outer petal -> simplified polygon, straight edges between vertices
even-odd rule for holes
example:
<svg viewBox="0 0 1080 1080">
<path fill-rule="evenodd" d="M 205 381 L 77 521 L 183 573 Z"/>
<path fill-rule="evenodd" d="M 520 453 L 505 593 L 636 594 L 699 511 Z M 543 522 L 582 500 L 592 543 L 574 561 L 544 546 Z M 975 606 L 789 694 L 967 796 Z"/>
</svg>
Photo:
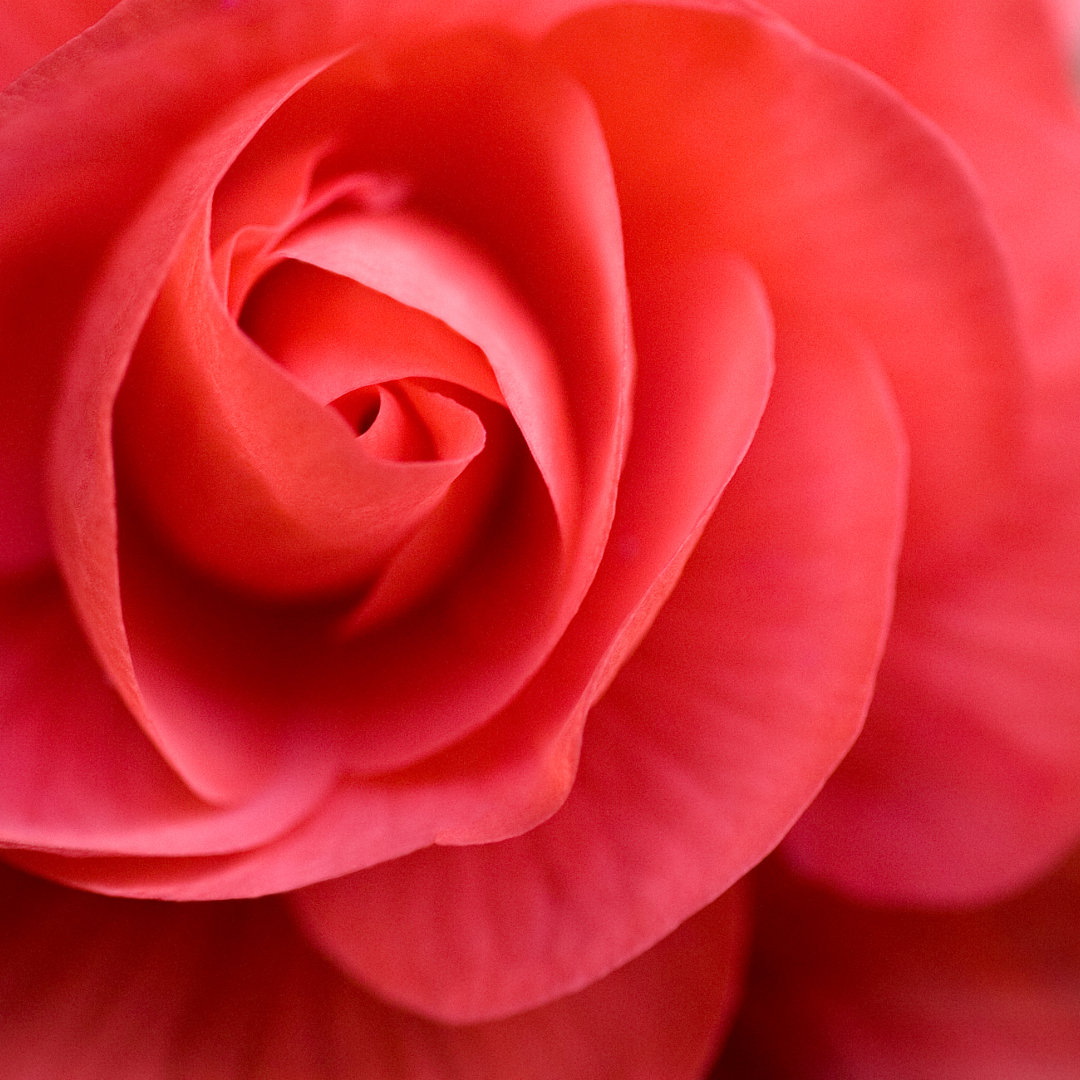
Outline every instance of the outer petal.
<svg viewBox="0 0 1080 1080">
<path fill-rule="evenodd" d="M 1076 363 L 1075 311 L 1080 299 L 1080 276 L 1075 271 L 1075 252 L 1080 241 L 1080 123 L 1074 79 L 1050 10 L 1056 5 L 1038 0 L 907 0 L 868 4 L 865 0 L 777 0 L 772 5 L 823 44 L 862 63 L 895 86 L 904 97 L 940 125 L 971 160 L 1016 272 L 1022 313 L 1039 369 L 1068 375 Z"/>
<path fill-rule="evenodd" d="M 48 425 L 60 386 L 61 367 L 84 302 L 100 268 L 106 246 L 117 235 L 179 147 L 186 145 L 207 115 L 208 98 L 162 73 L 194 70 L 189 61 L 197 53 L 210 81 L 220 74 L 214 96 L 215 109 L 231 87 L 238 94 L 280 61 L 280 51 L 267 46 L 260 72 L 249 56 L 243 64 L 220 38 L 220 14 L 183 0 L 157 4 L 122 4 L 88 32 L 44 60 L 0 95 L 0 201 L 4 205 L 5 229 L 0 241 L 0 317 L 7 360 L 0 370 L 7 411 L 1 437 L 0 499 L 6 509 L 0 524 L 0 572 L 17 571 L 48 561 L 50 549 L 42 472 L 48 453 Z M 143 250 L 144 262 L 128 280 L 150 285 L 151 251 Z M 140 90 L 126 94 L 117 92 L 119 73 Z M 147 119 L 163 107 L 168 119 L 147 130 Z"/>
<path fill-rule="evenodd" d="M 867 898 L 892 902 L 951 904 L 984 901 L 1032 879 L 1075 843 L 1080 826 L 1080 529 L 1076 511 L 1078 494 L 1033 483 L 1005 522 L 953 577 L 908 585 L 899 592 L 896 620 L 881 670 L 878 688 L 864 735 L 785 844 L 789 857 L 805 872 Z M 1063 460 L 1061 476 L 1074 481 L 1079 442 L 1077 451 Z"/>
<path fill-rule="evenodd" d="M 630 254 L 722 244 L 744 256 L 761 273 L 774 308 L 847 324 L 870 342 L 894 388 L 911 446 L 911 488 L 904 561 L 916 567 L 941 560 L 941 551 L 968 538 L 997 508 L 1010 478 L 1019 418 L 1021 361 L 1011 295 L 997 243 L 965 165 L 945 139 L 879 82 L 800 38 L 779 22 L 724 3 L 716 14 L 662 7 L 619 7 L 583 13 L 559 26 L 550 37 L 550 52 L 578 76 L 593 96 L 608 136 Z"/>
<path fill-rule="evenodd" d="M 730 1011 L 740 970 L 742 907 L 737 896 L 726 897 L 645 956 L 579 994 L 539 1010 L 491 1024 L 450 1028 L 410 1015 L 369 996 L 309 948 L 276 900 L 182 905 L 101 899 L 0 870 L 0 1044 L 0 1078 L 15 1080 L 165 1080 L 182 1075 L 186 1080 L 449 1080 L 648 1080 L 696 1080 Z"/>
<path fill-rule="evenodd" d="M 298 894 L 299 909 L 315 937 L 330 954 L 385 996 L 428 1014 L 457 1021 L 509 1012 L 574 990 L 638 953 L 729 886 L 777 842 L 855 736 L 867 702 L 888 615 L 902 509 L 904 457 L 891 405 L 874 367 L 839 343 L 805 334 L 789 339 L 761 428 L 655 625 L 589 717 L 578 778 L 565 806 L 550 821 L 515 840 L 459 849 L 434 848 Z M 640 351 L 642 380 L 660 355 L 643 345 Z"/>
<path fill-rule="evenodd" d="M 908 1080 L 942 1076 L 956 1080 L 1072 1080 L 1080 1054 L 1080 864 L 1074 855 L 1070 862 L 1028 892 L 996 906 L 955 914 L 920 914 L 863 907 L 797 881 L 774 867 L 761 878 L 754 954 L 747 993 L 736 1028 L 715 1077 L 727 1080 Z"/>
<path fill-rule="evenodd" d="M 949 903 L 986 899 L 1033 877 L 1062 854 L 1080 833 L 1080 519 L 1075 511 L 1080 497 L 1080 275 L 1080 117 L 1059 46 L 1040 4 L 1034 2 L 954 3 L 874 5 L 871 19 L 864 4 L 780 3 L 811 31 L 872 65 L 944 127 L 972 157 L 1014 266 L 1034 367 L 1032 423 L 1018 493 L 1003 509 L 999 521 L 941 576 L 916 575 L 900 586 L 894 631 L 882 669 L 881 687 L 863 737 L 789 841 L 788 852 L 803 870 L 866 896 L 906 902 Z M 887 48 L 861 36 L 874 30 L 891 42 Z"/>
</svg>

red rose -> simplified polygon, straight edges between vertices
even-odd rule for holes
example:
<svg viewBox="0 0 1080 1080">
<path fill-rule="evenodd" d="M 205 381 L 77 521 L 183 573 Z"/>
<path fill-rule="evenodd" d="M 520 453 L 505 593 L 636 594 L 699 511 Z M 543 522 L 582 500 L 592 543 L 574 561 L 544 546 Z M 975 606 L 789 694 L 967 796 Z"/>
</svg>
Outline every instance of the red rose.
<svg viewBox="0 0 1080 1080">
<path fill-rule="evenodd" d="M 580 3 L 376 6 L 362 1 L 132 0 L 16 78 L 0 110 L 0 327 L 4 339 L 0 559 L 0 752 L 10 765 L 0 799 L 7 943 L 0 1025 L 15 1075 L 525 1077 L 697 1077 L 738 991 L 744 895 L 732 886 L 782 839 L 860 731 L 899 585 L 899 617 L 878 708 L 888 716 L 890 685 L 935 692 L 910 632 L 928 606 L 992 630 L 1001 611 L 1032 626 L 1021 556 L 1049 591 L 1077 580 L 1049 523 L 1064 486 L 1037 441 L 1009 270 L 970 167 L 944 135 L 881 82 L 751 3 L 596 8 Z M 880 812 L 897 772 L 862 791 L 836 784 L 790 841 L 796 863 L 869 894 L 901 894 L 910 877 L 837 840 L 837 811 L 866 837 L 906 816 Z M 999 889 L 1044 863 L 1080 817 L 1072 749 L 1047 765 L 1063 792 L 1028 866 L 1010 861 L 1019 843 L 976 851 L 976 893 Z M 74 7 L 52 21 L 10 4 L 12 74 L 99 14 Z M 1005 521 L 1034 471 L 1053 497 L 1015 544 Z M 1016 696 L 1004 681 L 974 700 L 975 728 Z M 1038 723 L 1064 684 L 1052 675 L 1028 703 Z M 909 893 L 959 891 L 938 864 Z M 1011 822 L 1018 799 L 972 776 Z"/>
</svg>

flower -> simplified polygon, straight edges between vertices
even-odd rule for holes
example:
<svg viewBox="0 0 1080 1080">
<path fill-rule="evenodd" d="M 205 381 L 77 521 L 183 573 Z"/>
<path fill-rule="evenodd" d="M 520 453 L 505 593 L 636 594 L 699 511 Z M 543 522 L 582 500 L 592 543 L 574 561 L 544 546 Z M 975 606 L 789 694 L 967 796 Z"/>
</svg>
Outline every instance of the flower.
<svg viewBox="0 0 1080 1080">
<path fill-rule="evenodd" d="M 5 339 L 0 603 L 1 753 L 14 764 L 0 800 L 7 949 L 0 973 L 11 1075 L 699 1077 L 737 998 L 746 930 L 743 876 L 785 836 L 858 735 L 897 605 L 868 734 L 786 842 L 787 857 L 806 872 L 874 898 L 961 899 L 1003 891 L 1059 854 L 1079 815 L 1069 784 L 1077 768 L 1060 672 L 994 678 L 972 697 L 971 655 L 1016 658 L 1015 630 L 1037 628 L 1041 656 L 1065 654 L 1077 611 L 1051 602 L 1069 584 L 1069 481 L 1058 426 L 1076 369 L 1041 346 L 1035 369 L 1025 353 L 1045 279 L 1004 257 L 997 230 L 1023 252 L 949 137 L 880 81 L 756 5 L 469 4 L 451 11 L 426 3 L 126 0 L 105 13 L 77 4 L 48 19 L 9 3 L 11 83 L 0 116 L 0 323 Z M 909 705 L 958 691 L 974 734 L 941 759 L 968 768 L 1018 699 L 1037 752 L 996 758 L 957 801 L 902 781 L 896 745 L 920 763 L 934 743 Z M 1002 843 L 963 845 L 975 792 L 1011 826 Z M 1053 778 L 1054 812 L 1037 819 L 1007 789 L 1012 777 Z M 920 839 L 944 822 L 955 829 L 947 860 L 924 859 Z M 814 7 L 785 12 L 836 49 Z M 952 638 L 919 635 L 942 614 Z M 1041 506 L 1013 526 L 1034 489 Z"/>
</svg>

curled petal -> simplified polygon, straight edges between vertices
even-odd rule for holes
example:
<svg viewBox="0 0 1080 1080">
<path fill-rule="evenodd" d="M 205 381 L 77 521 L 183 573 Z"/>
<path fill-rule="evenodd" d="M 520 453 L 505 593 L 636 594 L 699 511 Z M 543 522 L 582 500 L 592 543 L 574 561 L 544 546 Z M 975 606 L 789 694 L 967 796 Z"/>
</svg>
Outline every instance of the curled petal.
<svg viewBox="0 0 1080 1080">
<path fill-rule="evenodd" d="M 71 613 L 60 584 L 50 576 L 4 586 L 0 593 L 0 625 L 4 647 L 0 662 L 0 757 L 11 770 L 0 790 L 0 847 L 58 853 L 73 851 L 145 856 L 161 852 L 191 856 L 242 850 L 265 842 L 295 826 L 324 795 L 333 778 L 325 763 L 308 758 L 305 767 L 280 775 L 249 801 L 223 810 L 199 800 L 166 764 L 108 684 Z"/>
<path fill-rule="evenodd" d="M 911 448 L 911 486 L 904 558 L 911 566 L 933 564 L 995 512 L 1012 476 L 1020 408 L 1021 356 L 1016 333 L 1014 303 L 998 245 L 965 165 L 941 134 L 876 79 L 816 48 L 777 20 L 725 3 L 717 12 L 641 6 L 588 11 L 561 24 L 549 38 L 551 53 L 576 74 L 592 95 L 606 131 L 623 207 L 628 250 L 698 249 L 720 242 L 756 266 L 778 313 L 813 313 L 865 336 L 893 385 Z"/>
<path fill-rule="evenodd" d="M 674 585 L 710 510 L 750 442 L 765 403 L 772 372 L 772 331 L 767 306 L 754 274 L 735 259 L 716 257 L 654 267 L 642 280 L 638 341 L 649 361 L 639 374 L 635 432 L 612 536 L 592 589 L 549 661 L 512 704 L 490 723 L 438 756 L 400 773 L 343 782 L 308 821 L 276 842 L 228 859 L 157 859 L 131 865 L 119 860 L 21 857 L 21 864 L 47 875 L 103 891 L 180 899 L 259 895 L 334 877 L 437 843 L 455 845 L 485 843 L 518 835 L 553 814 L 574 783 L 583 724 L 592 705 L 647 629 Z M 683 484 L 670 484 L 681 468 Z"/>
</svg>

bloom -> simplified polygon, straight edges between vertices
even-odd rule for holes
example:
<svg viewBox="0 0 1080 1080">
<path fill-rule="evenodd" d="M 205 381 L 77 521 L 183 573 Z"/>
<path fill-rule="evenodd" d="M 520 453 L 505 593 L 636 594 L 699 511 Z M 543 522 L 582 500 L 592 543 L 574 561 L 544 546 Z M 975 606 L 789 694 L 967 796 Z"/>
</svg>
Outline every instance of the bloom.
<svg viewBox="0 0 1080 1080">
<path fill-rule="evenodd" d="M 17 1068 L 67 1069 L 110 955 L 125 965 L 132 990 L 103 1004 L 124 1047 L 94 1043 L 105 1071 L 303 1075 L 594 1075 L 598 1052 L 606 1075 L 698 1075 L 736 991 L 743 896 L 730 887 L 782 837 L 855 738 L 872 691 L 899 574 L 901 607 L 891 653 L 904 671 L 903 617 L 981 552 L 991 561 L 963 579 L 1007 583 L 1012 542 L 999 534 L 1028 434 L 1011 281 L 967 167 L 941 133 L 881 84 L 756 6 L 735 2 L 700 7 L 477 4 L 450 14 L 429 5 L 125 3 L 11 84 L 3 128 L 5 334 L 13 360 L 0 376 L 16 417 L 4 453 L 5 756 L 19 766 L 0 807 L 8 860 L 23 871 L 115 897 L 210 901 L 177 906 L 99 897 L 5 873 L 12 932 L 29 944 L 8 961 L 9 986 L 30 979 L 49 925 L 77 926 L 83 960 L 47 973 L 9 1012 Z M 791 839 L 792 859 L 875 892 L 895 886 L 867 860 L 825 843 L 837 797 L 847 821 L 876 799 L 843 799 L 842 778 Z M 1044 571 L 1061 549 L 1040 518 L 1024 548 Z M 43 1018 L 64 1011 L 68 1037 L 47 1038 Z M 148 999 L 155 1009 L 148 1032 L 129 1036 Z M 994 889 L 1008 860 L 982 859 Z"/>
</svg>

